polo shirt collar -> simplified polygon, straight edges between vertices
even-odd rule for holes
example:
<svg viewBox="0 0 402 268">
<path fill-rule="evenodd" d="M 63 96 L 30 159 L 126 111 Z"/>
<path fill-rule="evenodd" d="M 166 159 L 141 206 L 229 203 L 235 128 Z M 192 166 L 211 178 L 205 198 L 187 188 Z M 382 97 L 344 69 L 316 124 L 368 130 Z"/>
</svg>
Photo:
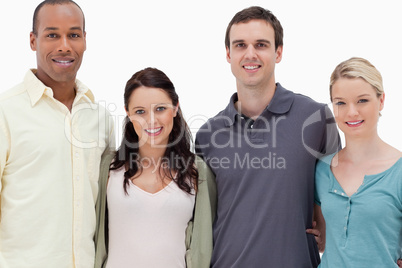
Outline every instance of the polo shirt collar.
<svg viewBox="0 0 402 268">
<path fill-rule="evenodd" d="M 293 103 L 294 99 L 294 93 L 282 87 L 280 83 L 276 83 L 276 89 L 273 97 L 271 101 L 266 108 L 262 113 L 263 116 L 268 111 L 274 114 L 283 114 L 287 113 L 290 109 Z M 238 97 L 237 93 L 234 93 L 231 98 L 229 103 L 223 113 L 227 120 L 225 120 L 225 126 L 228 127 L 235 123 L 237 117 L 241 116 L 236 109 L 234 104 L 238 101 Z"/>
<path fill-rule="evenodd" d="M 288 112 L 289 112 L 294 100 L 294 93 L 282 87 L 280 83 L 276 83 L 276 89 L 273 97 L 271 101 L 263 113 L 267 110 L 274 114 L 284 114 Z"/>
<path fill-rule="evenodd" d="M 51 88 L 43 84 L 35 75 L 37 71 L 36 69 L 30 69 L 26 74 L 23 82 L 28 94 L 31 101 L 31 106 L 35 106 L 38 101 L 45 95 L 53 99 L 53 92 Z M 94 104 L 95 101 L 93 93 L 81 82 L 77 78 L 76 83 L 76 93 L 75 102 L 81 99 Z"/>
</svg>

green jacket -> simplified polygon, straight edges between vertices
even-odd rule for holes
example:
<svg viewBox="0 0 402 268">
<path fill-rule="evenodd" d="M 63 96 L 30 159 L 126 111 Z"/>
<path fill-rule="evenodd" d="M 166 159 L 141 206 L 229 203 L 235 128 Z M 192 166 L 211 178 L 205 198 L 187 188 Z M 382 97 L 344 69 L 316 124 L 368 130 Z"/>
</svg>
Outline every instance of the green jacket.
<svg viewBox="0 0 402 268">
<path fill-rule="evenodd" d="M 188 224 L 186 231 L 186 238 L 185 242 L 187 250 L 186 253 L 186 262 L 188 268 L 209 268 L 212 253 L 213 241 L 212 226 L 216 212 L 216 201 L 217 203 L 215 178 L 212 172 L 201 158 L 197 157 L 195 162 L 199 173 L 199 179 L 198 190 L 196 196 L 195 206 L 193 218 Z M 114 155 L 105 155 L 101 161 L 99 183 L 99 191 L 96 205 L 97 225 L 96 224 L 95 241 L 96 254 L 95 261 L 95 268 L 104 268 L 107 260 L 108 230 L 108 223 L 106 195 L 106 189 L 109 170 L 109 166 Z"/>
</svg>

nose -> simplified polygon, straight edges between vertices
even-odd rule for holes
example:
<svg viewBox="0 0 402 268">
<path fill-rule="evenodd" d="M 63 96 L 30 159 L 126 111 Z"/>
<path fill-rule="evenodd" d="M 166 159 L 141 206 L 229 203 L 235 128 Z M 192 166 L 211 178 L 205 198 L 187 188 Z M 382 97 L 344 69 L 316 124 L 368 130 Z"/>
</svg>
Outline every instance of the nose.
<svg viewBox="0 0 402 268">
<path fill-rule="evenodd" d="M 156 115 L 152 110 L 152 112 L 148 114 L 146 121 L 147 121 L 148 128 L 154 128 L 155 124 L 156 120 L 157 122 Z"/>
<path fill-rule="evenodd" d="M 258 56 L 256 56 L 256 51 L 255 47 L 251 44 L 249 45 L 248 46 L 246 50 L 245 57 L 247 59 L 254 59 Z"/>
<path fill-rule="evenodd" d="M 71 46 L 70 41 L 68 37 L 69 36 L 62 36 L 59 40 L 59 44 L 58 51 L 61 52 L 70 52 L 71 50 Z"/>
<path fill-rule="evenodd" d="M 348 116 L 351 117 L 357 116 L 359 113 L 357 107 L 355 105 L 351 104 L 350 106 L 349 104 L 348 111 Z"/>
</svg>

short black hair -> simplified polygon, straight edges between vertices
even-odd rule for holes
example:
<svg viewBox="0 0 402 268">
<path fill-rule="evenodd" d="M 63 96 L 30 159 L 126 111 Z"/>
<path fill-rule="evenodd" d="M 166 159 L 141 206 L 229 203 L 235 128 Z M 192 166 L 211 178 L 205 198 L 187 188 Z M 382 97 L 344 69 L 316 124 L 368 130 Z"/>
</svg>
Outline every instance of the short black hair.
<svg viewBox="0 0 402 268">
<path fill-rule="evenodd" d="M 38 14 L 41 8 L 46 5 L 56 5 L 73 4 L 77 6 L 81 11 L 83 15 L 83 30 L 85 33 L 85 17 L 83 12 L 80 6 L 75 2 L 71 0 L 46 0 L 42 2 L 36 7 L 36 8 L 34 12 L 33 19 L 32 33 L 36 35 L 37 35 Z"/>
</svg>

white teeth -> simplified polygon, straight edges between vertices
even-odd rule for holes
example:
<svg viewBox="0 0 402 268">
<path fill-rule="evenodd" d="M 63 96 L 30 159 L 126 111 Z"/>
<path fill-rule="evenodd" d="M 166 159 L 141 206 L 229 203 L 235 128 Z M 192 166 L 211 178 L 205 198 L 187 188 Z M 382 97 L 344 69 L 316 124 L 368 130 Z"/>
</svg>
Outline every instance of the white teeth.
<svg viewBox="0 0 402 268">
<path fill-rule="evenodd" d="M 160 128 L 154 129 L 146 129 L 145 131 L 151 134 L 153 134 L 159 132 L 162 128 L 161 126 Z"/>
<path fill-rule="evenodd" d="M 347 124 L 351 125 L 355 125 L 359 124 L 363 122 L 363 120 L 355 122 L 347 122 Z"/>
<path fill-rule="evenodd" d="M 63 64 L 67 64 L 73 62 L 71 61 L 64 61 L 54 60 L 55 62 Z"/>
<path fill-rule="evenodd" d="M 257 65 L 255 66 L 244 66 L 245 69 L 252 70 L 256 69 L 260 66 Z"/>
</svg>

